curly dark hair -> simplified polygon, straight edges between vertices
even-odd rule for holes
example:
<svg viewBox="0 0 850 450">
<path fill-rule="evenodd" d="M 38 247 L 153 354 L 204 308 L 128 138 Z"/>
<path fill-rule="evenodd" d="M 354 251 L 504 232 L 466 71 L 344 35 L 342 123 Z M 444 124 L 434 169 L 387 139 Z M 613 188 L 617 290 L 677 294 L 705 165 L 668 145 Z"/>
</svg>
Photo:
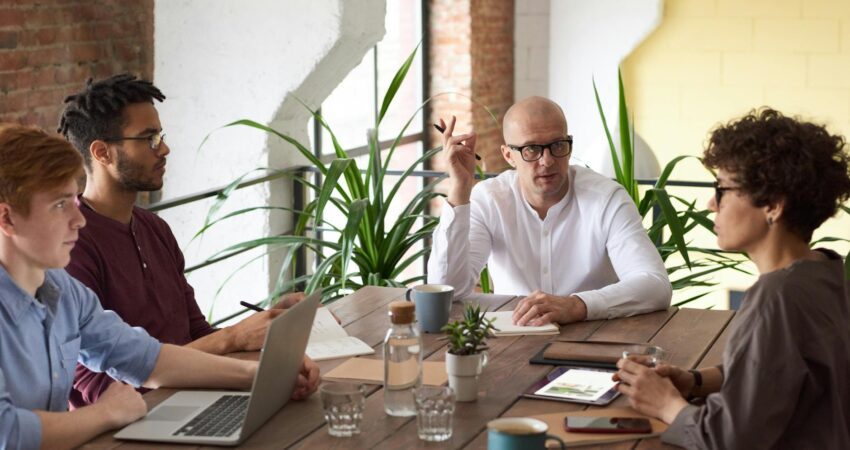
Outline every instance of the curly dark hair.
<svg viewBox="0 0 850 450">
<path fill-rule="evenodd" d="M 135 103 L 153 103 L 154 98 L 161 102 L 166 98 L 161 91 L 150 82 L 125 73 L 95 82 L 90 78 L 82 91 L 65 98 L 66 106 L 61 116 L 57 131 L 66 137 L 83 156 L 87 168 L 91 166 L 89 147 L 94 140 L 111 138 L 119 136 L 125 123 L 122 112 L 125 106 Z"/>
<path fill-rule="evenodd" d="M 760 207 L 782 200 L 785 204 L 780 221 L 792 232 L 809 242 L 815 229 L 836 213 L 838 206 L 850 197 L 850 170 L 843 136 L 830 134 L 824 126 L 785 116 L 774 109 L 763 107 L 717 128 L 711 134 L 703 158 L 703 164 L 710 169 L 722 169 L 731 173 L 733 178 L 749 196 L 755 206 Z"/>
</svg>

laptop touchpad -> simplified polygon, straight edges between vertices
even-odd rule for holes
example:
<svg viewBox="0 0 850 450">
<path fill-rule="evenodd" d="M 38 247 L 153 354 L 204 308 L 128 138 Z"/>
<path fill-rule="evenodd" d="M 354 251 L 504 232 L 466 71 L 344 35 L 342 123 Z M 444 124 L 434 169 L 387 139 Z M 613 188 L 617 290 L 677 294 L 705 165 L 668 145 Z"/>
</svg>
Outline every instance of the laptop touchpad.
<svg viewBox="0 0 850 450">
<path fill-rule="evenodd" d="M 199 409 L 198 407 L 188 406 L 163 406 L 145 417 L 146 420 L 166 421 L 179 421 L 184 419 Z"/>
</svg>

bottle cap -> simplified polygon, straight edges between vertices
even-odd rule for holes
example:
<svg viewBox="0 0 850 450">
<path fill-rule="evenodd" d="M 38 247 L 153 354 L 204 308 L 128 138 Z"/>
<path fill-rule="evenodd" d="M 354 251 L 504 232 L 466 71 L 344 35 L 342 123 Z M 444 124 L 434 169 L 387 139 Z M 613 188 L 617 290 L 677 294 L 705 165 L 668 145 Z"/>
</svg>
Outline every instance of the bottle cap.
<svg viewBox="0 0 850 450">
<path fill-rule="evenodd" d="M 415 310 L 415 303 L 408 301 L 394 301 L 389 304 L 389 315 L 393 324 L 408 324 L 414 322 Z"/>
</svg>

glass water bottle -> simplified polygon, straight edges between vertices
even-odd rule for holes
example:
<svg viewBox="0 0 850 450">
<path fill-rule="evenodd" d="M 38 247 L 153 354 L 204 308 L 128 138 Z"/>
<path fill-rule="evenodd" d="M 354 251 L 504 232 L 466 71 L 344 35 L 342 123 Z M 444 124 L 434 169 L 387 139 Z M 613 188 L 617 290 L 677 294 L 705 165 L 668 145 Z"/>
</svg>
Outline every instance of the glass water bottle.
<svg viewBox="0 0 850 450">
<path fill-rule="evenodd" d="M 413 390 L 421 384 L 422 372 L 422 339 L 414 325 L 415 307 L 413 302 L 405 301 L 395 301 L 389 304 L 389 311 L 391 326 L 384 341 L 384 401 L 386 414 L 393 416 L 416 416 L 416 411 Z"/>
</svg>

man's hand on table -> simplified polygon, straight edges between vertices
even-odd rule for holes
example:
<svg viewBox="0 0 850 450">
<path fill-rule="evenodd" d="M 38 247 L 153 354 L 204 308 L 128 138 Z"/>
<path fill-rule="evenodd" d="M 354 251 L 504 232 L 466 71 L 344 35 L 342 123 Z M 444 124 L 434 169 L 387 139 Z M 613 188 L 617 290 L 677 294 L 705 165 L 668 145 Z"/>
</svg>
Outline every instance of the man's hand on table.
<svg viewBox="0 0 850 450">
<path fill-rule="evenodd" d="M 559 323 L 564 324 L 584 320 L 587 315 L 587 308 L 583 301 L 578 297 L 574 295 L 563 297 L 552 295 L 539 290 L 535 290 L 519 302 L 513 313 L 512 317 L 514 324 L 522 326 L 540 326 L 550 323 Z"/>
<path fill-rule="evenodd" d="M 303 360 L 295 389 L 293 391 L 291 398 L 294 400 L 304 400 L 317 390 L 320 378 L 319 375 L 320 370 L 318 365 L 311 359 L 309 357 L 305 356 Z"/>
<path fill-rule="evenodd" d="M 617 386 L 618 391 L 626 395 L 630 406 L 640 413 L 659 418 L 668 424 L 673 422 L 680 411 L 687 405 L 687 401 L 683 398 L 680 391 L 671 379 L 658 374 L 655 369 L 629 359 L 620 359 L 617 364 L 619 371 L 611 378 L 620 382 Z"/>
<path fill-rule="evenodd" d="M 108 388 L 102 393 L 98 399 L 91 407 L 100 409 L 105 415 L 107 422 L 111 428 L 115 428 L 123 426 L 133 422 L 145 416 L 147 412 L 147 406 L 140 393 L 135 390 L 132 386 L 117 381 L 110 384 Z"/>
</svg>

